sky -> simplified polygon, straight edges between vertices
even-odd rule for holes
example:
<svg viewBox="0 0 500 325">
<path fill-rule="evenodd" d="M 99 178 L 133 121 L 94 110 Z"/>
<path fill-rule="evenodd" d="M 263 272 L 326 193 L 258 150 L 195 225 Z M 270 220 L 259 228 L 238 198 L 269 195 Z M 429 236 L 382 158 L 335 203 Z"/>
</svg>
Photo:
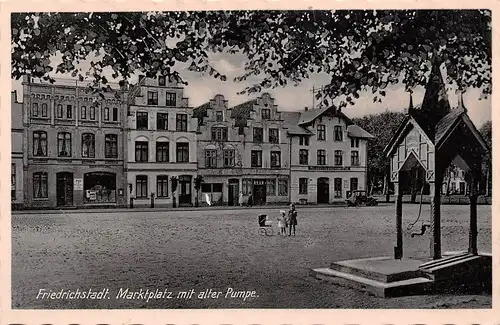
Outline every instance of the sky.
<svg viewBox="0 0 500 325">
<path fill-rule="evenodd" d="M 221 54 L 210 55 L 210 60 L 218 72 L 227 76 L 227 81 L 223 82 L 208 75 L 201 75 L 200 73 L 188 71 L 186 67 L 180 67 L 179 71 L 184 80 L 188 82 L 183 96 L 189 98 L 189 106 L 196 107 L 208 101 L 216 95 L 221 94 L 227 99 L 230 107 L 255 98 L 260 94 L 240 95 L 236 94 L 257 79 L 252 78 L 244 82 L 235 83 L 232 79 L 244 73 L 245 56 L 240 54 Z M 264 90 L 274 97 L 279 111 L 301 111 L 306 107 L 311 108 L 313 104 L 312 87 L 318 88 L 329 83 L 330 77 L 325 74 L 311 74 L 309 79 L 296 86 L 292 84 L 285 87 Z M 350 117 L 359 117 L 370 114 L 374 114 L 386 111 L 402 111 L 409 106 L 409 93 L 405 92 L 403 85 L 396 85 L 386 89 L 387 93 L 380 103 L 373 103 L 373 94 L 369 93 L 360 93 L 360 98 L 356 100 L 355 105 L 343 109 L 344 113 Z M 471 119 L 478 128 L 485 122 L 491 120 L 491 97 L 480 100 L 481 90 L 470 88 L 463 95 L 465 106 Z M 419 105 L 423 99 L 424 93 L 424 88 L 416 88 L 413 94 L 414 105 Z M 22 101 L 22 93 L 21 80 L 11 82 L 13 89 L 18 91 L 18 100 Z M 458 103 L 458 96 L 454 91 L 450 91 L 448 95 L 451 107 L 456 107 Z M 112 79 L 110 70 L 105 70 L 105 74 L 108 80 L 119 82 Z M 55 77 L 71 79 L 69 75 L 56 74 Z M 55 57 L 52 61 L 54 67 L 58 64 L 59 60 Z M 85 62 L 79 66 L 86 68 L 89 64 Z"/>
</svg>

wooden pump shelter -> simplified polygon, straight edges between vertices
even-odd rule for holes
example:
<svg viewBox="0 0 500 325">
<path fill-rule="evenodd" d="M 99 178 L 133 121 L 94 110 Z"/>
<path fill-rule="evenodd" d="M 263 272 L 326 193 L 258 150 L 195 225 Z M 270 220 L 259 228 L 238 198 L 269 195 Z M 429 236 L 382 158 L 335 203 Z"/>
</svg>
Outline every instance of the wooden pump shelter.
<svg viewBox="0 0 500 325">
<path fill-rule="evenodd" d="M 488 149 L 484 140 L 468 116 L 461 96 L 457 108 L 451 109 L 447 96 L 444 82 L 440 70 L 440 62 L 435 60 L 433 65 L 421 107 L 413 107 L 411 96 L 407 115 L 383 152 L 390 160 L 390 180 L 394 185 L 396 198 L 395 202 L 396 210 L 396 246 L 394 250 L 394 259 L 401 259 L 403 255 L 402 206 L 402 190 L 400 184 L 404 177 L 413 177 L 421 175 L 422 181 L 429 184 L 431 211 L 429 235 L 430 239 L 430 258 L 435 259 L 441 258 L 441 187 L 445 170 L 452 162 L 466 173 L 466 178 L 469 185 L 470 211 L 469 245 L 468 250 L 469 254 L 477 255 L 477 206 L 478 184 L 481 174 L 481 159 Z M 416 174 L 409 172 L 416 170 Z"/>
</svg>

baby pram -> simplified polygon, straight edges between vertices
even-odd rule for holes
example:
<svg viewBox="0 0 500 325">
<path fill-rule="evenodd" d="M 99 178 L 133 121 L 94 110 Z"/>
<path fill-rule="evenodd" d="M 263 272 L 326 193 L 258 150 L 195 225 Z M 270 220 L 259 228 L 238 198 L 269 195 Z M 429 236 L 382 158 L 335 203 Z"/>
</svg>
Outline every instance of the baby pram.
<svg viewBox="0 0 500 325">
<path fill-rule="evenodd" d="M 259 229 L 259 233 L 260 235 L 271 236 L 273 235 L 272 223 L 265 214 L 260 214 L 258 217 Z"/>
</svg>

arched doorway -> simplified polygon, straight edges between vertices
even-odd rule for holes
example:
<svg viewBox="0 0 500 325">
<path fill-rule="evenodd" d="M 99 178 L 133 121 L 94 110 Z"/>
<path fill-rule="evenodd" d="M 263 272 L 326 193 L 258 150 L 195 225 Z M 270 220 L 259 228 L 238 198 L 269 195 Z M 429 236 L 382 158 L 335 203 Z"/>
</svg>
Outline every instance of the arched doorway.
<svg viewBox="0 0 500 325">
<path fill-rule="evenodd" d="M 56 174 L 56 186 L 57 206 L 69 206 L 73 205 L 73 174 L 69 172 L 61 172 Z"/>
<path fill-rule="evenodd" d="M 178 181 L 179 185 L 179 205 L 191 205 L 192 203 L 191 183 L 192 177 L 191 175 L 183 175 L 179 177 Z"/>
<path fill-rule="evenodd" d="M 322 203 L 324 204 L 329 203 L 329 178 L 323 177 L 319 178 L 318 177 L 317 186 L 317 203 Z"/>
<path fill-rule="evenodd" d="M 116 174 L 108 172 L 92 172 L 84 174 L 84 203 L 94 204 L 105 203 L 116 203 Z"/>
</svg>

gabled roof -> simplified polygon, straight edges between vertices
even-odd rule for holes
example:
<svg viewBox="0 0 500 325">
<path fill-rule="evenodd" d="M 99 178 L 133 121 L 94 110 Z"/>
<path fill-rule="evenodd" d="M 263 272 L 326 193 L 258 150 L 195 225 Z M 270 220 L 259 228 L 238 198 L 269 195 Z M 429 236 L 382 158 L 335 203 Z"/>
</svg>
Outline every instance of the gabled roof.
<svg viewBox="0 0 500 325">
<path fill-rule="evenodd" d="M 348 126 L 347 128 L 348 136 L 357 138 L 374 139 L 375 137 L 360 127 L 360 126 L 353 124 Z"/>
<path fill-rule="evenodd" d="M 443 140 L 445 136 L 452 128 L 457 122 L 457 121 L 461 119 L 461 115 L 465 113 L 464 109 L 458 108 L 457 108 L 452 110 L 440 120 L 436 126 L 435 139 L 436 147 Z"/>
<path fill-rule="evenodd" d="M 246 126 L 246 123 L 249 118 L 250 120 L 250 113 L 253 109 L 253 105 L 257 103 L 257 99 L 253 99 L 235 106 L 231 108 L 231 117 L 236 119 L 235 120 L 235 126 L 241 127 Z"/>
<path fill-rule="evenodd" d="M 298 125 L 298 120 L 300 119 L 301 113 L 302 112 L 281 112 L 281 118 L 284 120 L 285 128 L 287 128 L 287 133 L 291 135 L 312 135 L 312 132 L 311 132 L 307 129 L 303 127 Z"/>
<path fill-rule="evenodd" d="M 193 117 L 198 118 L 198 124 L 202 124 L 203 122 L 204 117 L 208 116 L 207 115 L 207 109 L 211 108 L 210 107 L 210 102 L 207 102 L 193 109 Z"/>
<path fill-rule="evenodd" d="M 448 137 L 459 123 L 462 122 L 470 129 L 473 135 L 481 146 L 484 152 L 488 152 L 488 147 L 485 141 L 480 133 L 475 126 L 466 113 L 466 109 L 462 106 L 453 110 L 440 120 L 436 128 L 436 135 L 435 142 L 438 149 L 443 145 Z"/>
<path fill-rule="evenodd" d="M 312 123 L 314 120 L 318 118 L 324 114 L 328 112 L 332 112 L 332 111 L 338 116 L 346 120 L 347 125 L 353 124 L 353 122 L 343 113 L 335 107 L 331 106 L 327 108 L 317 109 L 313 109 L 306 111 L 302 112 L 300 118 L 298 122 L 299 125 L 303 125 Z"/>
</svg>

